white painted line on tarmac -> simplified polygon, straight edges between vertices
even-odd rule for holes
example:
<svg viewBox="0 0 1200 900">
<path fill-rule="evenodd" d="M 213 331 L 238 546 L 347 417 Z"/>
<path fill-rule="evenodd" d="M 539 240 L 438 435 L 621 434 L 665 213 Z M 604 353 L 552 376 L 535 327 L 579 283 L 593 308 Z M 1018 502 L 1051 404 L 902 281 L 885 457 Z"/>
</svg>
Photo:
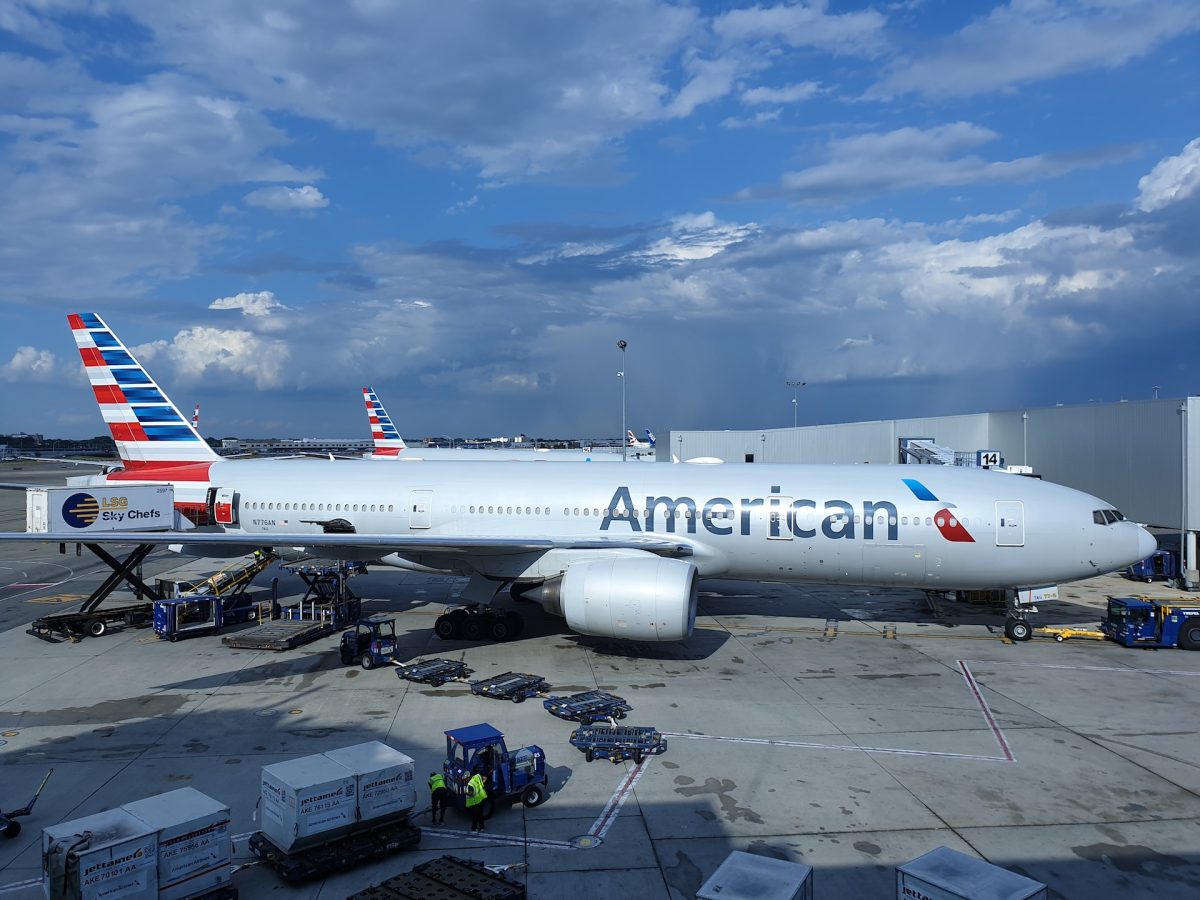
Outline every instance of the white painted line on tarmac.
<svg viewBox="0 0 1200 900">
<path fill-rule="evenodd" d="M 979 706 L 984 718 L 997 741 L 1006 760 L 1010 762 L 1015 762 L 1015 758 L 1007 741 L 966 662 L 959 659 L 958 665 L 967 685 Z"/>
<path fill-rule="evenodd" d="M 41 879 L 37 878 L 11 884 L 0 886 L 0 894 L 10 893 L 34 887 L 39 887 L 42 883 Z"/>
<path fill-rule="evenodd" d="M 493 834 L 485 832 L 469 832 L 450 829 L 422 827 L 422 833 L 444 838 L 468 840 L 487 843 L 500 843 L 515 846 L 527 846 L 547 849 L 570 850 L 577 849 L 574 845 L 568 842 L 549 839 L 528 838 L 515 835 Z"/>
<path fill-rule="evenodd" d="M 946 758 L 994 762 L 1006 762 L 1011 760 L 1003 756 L 966 754 L 943 751 L 921 750 L 853 745 L 844 745 L 769 739 L 736 737 L 693 733 L 682 733 L 663 731 L 662 735 L 695 740 L 705 740 L 771 746 L 805 749 L 834 750 L 854 752 Z"/>
<path fill-rule="evenodd" d="M 970 662 L 978 664 L 993 665 L 1011 667 L 1024 667 L 1069 670 L 1094 671 L 1106 671 L 1127 674 L 1145 674 L 1195 676 L 1200 676 L 1200 671 L 1191 671 L 1160 669 L 1149 669 L 1115 666 L 1082 666 L 1055 664 L 1021 663 L 1012 663 L 1004 661 L 988 660 L 967 660 L 959 662 Z"/>
<path fill-rule="evenodd" d="M 602 839 L 615 821 L 624 803 L 639 780 L 650 758 L 646 758 L 635 766 L 618 785 L 609 799 L 601 814 L 588 832 L 590 836 Z"/>
</svg>

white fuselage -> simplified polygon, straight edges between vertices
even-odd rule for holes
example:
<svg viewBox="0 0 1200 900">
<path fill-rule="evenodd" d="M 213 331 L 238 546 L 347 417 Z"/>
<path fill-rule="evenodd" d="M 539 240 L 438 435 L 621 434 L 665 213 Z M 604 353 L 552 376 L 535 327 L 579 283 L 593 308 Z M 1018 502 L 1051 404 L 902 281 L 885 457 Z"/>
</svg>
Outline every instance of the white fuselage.
<svg viewBox="0 0 1200 900">
<path fill-rule="evenodd" d="M 904 585 L 932 589 L 1019 588 L 1066 582 L 1121 568 L 1151 553 L 1154 539 L 1133 522 L 1096 523 L 1093 513 L 1111 506 L 1085 493 L 1042 481 L 986 471 L 928 466 L 710 465 L 545 466 L 492 462 L 422 462 L 390 467 L 352 460 L 287 460 L 220 460 L 211 465 L 208 484 L 177 484 L 177 497 L 202 494 L 208 486 L 235 491 L 237 529 L 267 544 L 270 534 L 321 534 L 327 521 L 343 519 L 359 534 L 464 537 L 666 537 L 687 545 L 701 577 L 878 585 Z M 539 554 L 475 555 L 464 569 L 435 555 L 414 554 L 382 559 L 398 566 L 417 564 L 454 571 L 470 569 L 495 578 L 541 578 L 589 551 L 549 551 Z"/>
</svg>

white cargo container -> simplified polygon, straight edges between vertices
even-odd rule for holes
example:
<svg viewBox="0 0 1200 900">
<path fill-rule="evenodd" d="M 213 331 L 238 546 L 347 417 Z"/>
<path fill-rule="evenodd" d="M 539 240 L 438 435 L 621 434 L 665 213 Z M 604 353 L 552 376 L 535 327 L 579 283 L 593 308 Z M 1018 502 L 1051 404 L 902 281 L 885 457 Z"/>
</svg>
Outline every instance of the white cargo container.
<svg viewBox="0 0 1200 900">
<path fill-rule="evenodd" d="M 266 766 L 262 769 L 261 787 L 262 833 L 281 850 L 289 852 L 332 839 L 349 830 L 356 822 L 356 779 L 353 773 L 340 764 L 320 753 Z"/>
<path fill-rule="evenodd" d="M 184 788 L 126 804 L 122 808 L 157 833 L 158 900 L 182 900 L 203 895 L 231 883 L 232 839 L 230 809 L 223 804 L 192 788 Z"/>
<path fill-rule="evenodd" d="M 812 866 L 734 850 L 696 893 L 697 900 L 813 900 Z"/>
<path fill-rule="evenodd" d="M 88 533 L 130 530 L 159 530 L 172 528 L 175 522 L 174 505 L 174 491 L 172 485 L 132 485 L 121 487 L 58 487 L 26 489 L 27 513 L 27 533 L 61 532 L 84 535 Z"/>
<path fill-rule="evenodd" d="M 896 868 L 897 899 L 902 900 L 1047 900 L 1048 891 L 1045 885 L 997 866 L 943 846 Z"/>
<path fill-rule="evenodd" d="M 343 766 L 355 776 L 357 783 L 357 821 L 364 824 L 410 812 L 416 803 L 414 779 L 414 759 L 378 740 L 360 744 L 325 752 L 324 755 Z"/>
<path fill-rule="evenodd" d="M 155 900 L 158 892 L 155 831 L 124 810 L 116 809 L 45 828 L 42 833 L 43 889 L 48 900 Z"/>
</svg>

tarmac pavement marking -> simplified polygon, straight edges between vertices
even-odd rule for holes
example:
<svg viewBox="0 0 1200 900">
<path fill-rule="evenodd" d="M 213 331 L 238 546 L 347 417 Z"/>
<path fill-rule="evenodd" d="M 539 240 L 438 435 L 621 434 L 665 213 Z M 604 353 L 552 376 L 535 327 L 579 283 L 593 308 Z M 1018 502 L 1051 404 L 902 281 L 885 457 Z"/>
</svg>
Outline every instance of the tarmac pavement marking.
<svg viewBox="0 0 1200 900">
<path fill-rule="evenodd" d="M 1015 763 L 1015 758 L 1003 733 L 966 662 L 959 659 L 958 666 L 987 723 L 998 743 L 1007 761 Z"/>
<path fill-rule="evenodd" d="M 6 885 L 0 886 L 0 894 L 10 893 L 29 888 L 41 886 L 43 880 L 39 879 L 30 879 L 25 881 L 13 883 Z"/>
<path fill-rule="evenodd" d="M 649 761 L 648 757 L 634 767 L 617 786 L 601 814 L 588 832 L 589 836 L 602 839 L 610 828 L 624 803 L 636 785 Z"/>
<path fill-rule="evenodd" d="M 693 740 L 704 740 L 805 749 L 833 750 L 854 752 L 961 759 L 991 762 L 1011 762 L 1013 759 L 1003 756 L 996 756 L 958 753 L 946 751 L 921 750 L 853 745 L 843 745 L 761 738 L 751 738 L 704 734 L 663 731 L 662 735 Z"/>
</svg>

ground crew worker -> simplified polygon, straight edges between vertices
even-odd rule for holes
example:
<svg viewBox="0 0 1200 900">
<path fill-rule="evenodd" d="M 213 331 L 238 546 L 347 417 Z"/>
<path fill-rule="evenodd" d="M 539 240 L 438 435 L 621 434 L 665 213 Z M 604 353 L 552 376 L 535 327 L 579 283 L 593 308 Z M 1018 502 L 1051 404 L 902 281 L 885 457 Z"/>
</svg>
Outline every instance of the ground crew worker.
<svg viewBox="0 0 1200 900">
<path fill-rule="evenodd" d="M 433 824 L 444 823 L 445 811 L 450 801 L 450 792 L 445 783 L 444 775 L 433 771 L 430 775 L 428 783 L 431 794 L 431 815 Z"/>
<path fill-rule="evenodd" d="M 471 832 L 484 831 L 484 812 L 487 795 L 482 775 L 477 772 L 470 776 L 466 789 L 466 805 L 471 814 Z"/>
</svg>

